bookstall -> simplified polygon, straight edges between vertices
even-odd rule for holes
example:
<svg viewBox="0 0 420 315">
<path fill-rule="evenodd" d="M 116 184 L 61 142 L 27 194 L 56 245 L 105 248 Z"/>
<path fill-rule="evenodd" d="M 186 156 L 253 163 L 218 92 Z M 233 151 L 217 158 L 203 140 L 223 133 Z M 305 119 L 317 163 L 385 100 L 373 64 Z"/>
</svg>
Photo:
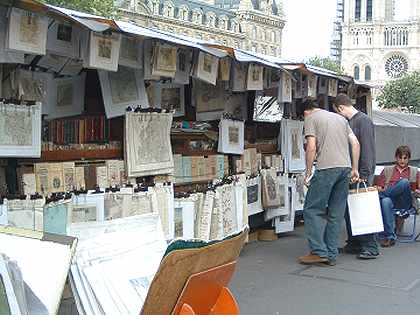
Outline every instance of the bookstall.
<svg viewBox="0 0 420 315">
<path fill-rule="evenodd" d="M 43 4 L 31 0 L 13 1 L 13 6 L 0 5 L 0 225 L 76 237 L 80 240 L 71 269 L 71 283 L 79 311 L 91 307 L 106 310 L 105 314 L 117 314 L 117 307 L 128 307 L 130 314 L 139 313 L 167 242 L 178 237 L 208 241 L 219 240 L 241 231 L 254 216 L 271 223 L 277 233 L 293 231 L 295 211 L 302 210 L 305 194 L 303 182 L 304 152 L 302 100 L 309 97 L 316 98 L 328 110 L 338 91 L 347 91 L 365 111 L 369 109 L 369 92 L 355 85 L 353 79 L 301 64 L 293 64 L 280 60 L 173 34 Z M 98 276 L 101 269 L 110 271 L 124 255 L 124 248 L 134 260 L 150 252 L 150 260 L 139 266 L 125 265 L 123 269 L 138 271 L 108 278 L 108 284 L 100 283 Z M 126 293 L 120 302 L 106 304 L 110 297 L 105 292 L 109 283 Z M 154 236 L 134 245 L 127 241 L 148 231 Z M 111 262 L 107 265 L 93 263 L 94 258 L 107 257 Z M 117 230 L 124 226 L 124 233 L 109 234 L 105 241 L 101 238 L 110 230 Z M 96 250 L 97 244 L 103 245 L 103 253 Z"/>
</svg>

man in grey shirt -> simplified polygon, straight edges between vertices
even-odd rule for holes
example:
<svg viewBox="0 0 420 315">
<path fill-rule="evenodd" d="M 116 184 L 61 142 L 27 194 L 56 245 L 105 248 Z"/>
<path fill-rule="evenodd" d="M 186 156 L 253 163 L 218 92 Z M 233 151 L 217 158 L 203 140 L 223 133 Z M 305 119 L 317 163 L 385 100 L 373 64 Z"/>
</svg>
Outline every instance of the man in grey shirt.
<svg viewBox="0 0 420 315">
<path fill-rule="evenodd" d="M 335 111 L 347 119 L 353 132 L 359 141 L 360 145 L 359 174 L 362 181 L 366 182 L 367 186 L 373 186 L 374 175 L 376 164 L 375 135 L 374 126 L 372 121 L 369 117 L 352 106 L 351 99 L 345 94 L 339 94 L 336 98 L 334 106 Z M 374 234 L 370 234 L 353 237 L 352 234 L 348 210 L 347 207 L 345 215 L 346 225 L 348 237 L 346 246 L 344 248 L 344 252 L 352 254 L 357 254 L 359 259 L 373 259 L 379 257 L 379 250 Z M 357 188 L 356 184 L 352 184 L 350 189 Z"/>
<path fill-rule="evenodd" d="M 338 249 L 341 227 L 346 207 L 349 188 L 350 177 L 353 182 L 358 180 L 359 143 L 352 131 L 346 119 L 337 114 L 320 109 L 314 101 L 308 100 L 304 102 L 306 150 L 305 156 L 306 164 L 305 183 L 309 185 L 304 207 L 305 236 L 308 240 L 311 252 L 305 256 L 299 257 L 299 262 L 303 264 L 310 264 L 325 263 L 329 265 L 335 265 Z M 317 163 L 316 170 L 312 178 L 312 168 L 316 157 Z M 322 229 L 325 214 L 327 222 L 324 233 Z M 350 146 L 352 153 L 352 161 L 350 161 Z"/>
</svg>

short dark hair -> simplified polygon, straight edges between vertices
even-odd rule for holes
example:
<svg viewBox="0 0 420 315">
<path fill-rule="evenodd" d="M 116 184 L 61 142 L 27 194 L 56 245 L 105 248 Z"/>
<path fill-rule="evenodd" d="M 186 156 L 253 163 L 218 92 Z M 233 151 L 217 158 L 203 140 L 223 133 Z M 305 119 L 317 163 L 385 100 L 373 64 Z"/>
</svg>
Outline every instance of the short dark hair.
<svg viewBox="0 0 420 315">
<path fill-rule="evenodd" d="M 403 155 L 407 155 L 409 159 L 410 157 L 411 159 L 411 150 L 408 146 L 404 145 L 398 147 L 395 152 L 395 157 L 402 157 Z"/>
<path fill-rule="evenodd" d="M 334 104 L 337 108 L 340 105 L 348 106 L 352 106 L 352 104 L 351 100 L 349 96 L 343 93 L 339 93 L 341 94 L 338 94 L 334 102 Z"/>
<path fill-rule="evenodd" d="M 304 111 L 309 110 L 316 109 L 314 108 L 319 108 L 318 102 L 317 104 L 316 101 L 312 99 L 307 99 L 301 104 L 303 105 L 303 109 Z"/>
</svg>

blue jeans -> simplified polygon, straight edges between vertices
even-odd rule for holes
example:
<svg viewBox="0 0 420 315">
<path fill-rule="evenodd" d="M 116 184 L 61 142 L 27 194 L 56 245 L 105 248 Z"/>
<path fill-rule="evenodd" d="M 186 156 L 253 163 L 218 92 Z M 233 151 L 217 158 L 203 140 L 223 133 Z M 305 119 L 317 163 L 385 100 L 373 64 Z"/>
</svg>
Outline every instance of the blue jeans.
<svg viewBox="0 0 420 315">
<path fill-rule="evenodd" d="M 412 206 L 412 198 L 410 184 L 408 179 L 402 179 L 396 183 L 396 184 L 385 189 L 383 192 L 379 193 L 380 200 L 384 226 L 384 231 L 383 235 L 385 238 L 394 240 L 396 239 L 395 226 L 395 209 L 404 209 L 409 210 Z"/>
<path fill-rule="evenodd" d="M 351 225 L 349 215 L 348 206 L 346 206 L 345 218 L 347 234 L 348 236 L 346 247 L 347 246 L 360 251 L 361 252 L 368 252 L 372 254 L 379 254 L 379 250 L 378 245 L 375 238 L 375 234 L 369 234 L 356 236 L 352 236 Z M 374 175 L 372 175 L 367 178 L 367 186 L 372 186 L 374 179 Z M 357 184 L 351 184 L 349 189 L 357 189 Z"/>
<path fill-rule="evenodd" d="M 305 236 L 308 240 L 311 252 L 321 257 L 325 257 L 331 260 L 335 260 L 338 254 L 338 248 L 342 223 L 346 207 L 349 188 L 350 172 L 350 168 L 332 168 L 330 169 L 316 170 L 309 187 L 305 201 L 303 214 L 304 218 Z M 323 234 L 322 228 L 325 214 L 327 223 Z"/>
</svg>

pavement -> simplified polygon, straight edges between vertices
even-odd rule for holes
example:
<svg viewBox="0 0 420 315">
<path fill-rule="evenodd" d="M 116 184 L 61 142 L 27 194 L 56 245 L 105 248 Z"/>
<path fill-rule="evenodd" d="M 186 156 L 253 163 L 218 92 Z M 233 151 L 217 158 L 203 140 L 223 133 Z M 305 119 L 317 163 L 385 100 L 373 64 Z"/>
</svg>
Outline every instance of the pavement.
<svg viewBox="0 0 420 315">
<path fill-rule="evenodd" d="M 308 253 L 307 243 L 303 236 L 303 227 L 299 226 L 294 232 L 286 234 L 280 236 L 279 240 L 270 242 L 253 242 L 245 246 L 238 261 L 236 272 L 230 284 L 230 288 L 239 304 L 241 315 L 351 315 L 420 315 L 420 242 L 408 244 L 398 243 L 393 248 L 381 248 L 381 256 L 377 259 L 366 261 L 358 260 L 354 255 L 342 254 L 338 257 L 337 266 L 305 266 L 297 263 L 297 258 Z"/>
</svg>

